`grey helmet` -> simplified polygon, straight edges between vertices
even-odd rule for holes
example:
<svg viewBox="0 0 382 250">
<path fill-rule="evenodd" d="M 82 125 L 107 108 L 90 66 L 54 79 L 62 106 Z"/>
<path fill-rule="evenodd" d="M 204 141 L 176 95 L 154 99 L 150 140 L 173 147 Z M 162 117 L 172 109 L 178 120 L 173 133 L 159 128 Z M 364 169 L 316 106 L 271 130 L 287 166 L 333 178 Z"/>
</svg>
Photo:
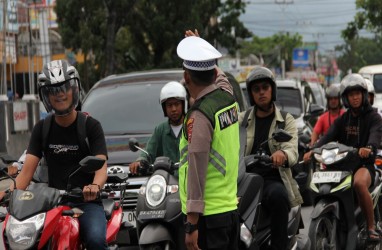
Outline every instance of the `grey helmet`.
<svg viewBox="0 0 382 250">
<path fill-rule="evenodd" d="M 366 86 L 367 84 L 368 94 L 373 96 L 372 97 L 369 101 L 370 103 L 370 105 L 372 105 L 374 104 L 374 100 L 376 93 L 375 89 L 373 84 L 369 79 L 365 78 Z"/>
<path fill-rule="evenodd" d="M 263 67 L 256 67 L 249 73 L 247 77 L 246 82 L 247 91 L 251 106 L 255 105 L 251 92 L 251 88 L 254 83 L 265 80 L 269 82 L 271 84 L 272 90 L 272 101 L 276 101 L 276 97 L 277 95 L 276 90 L 277 90 L 275 78 L 272 72 L 272 71 L 267 68 Z"/>
<path fill-rule="evenodd" d="M 52 112 L 59 116 L 63 116 L 67 115 L 73 111 L 77 106 L 79 102 L 80 82 L 78 71 L 65 60 L 56 60 L 45 64 L 41 72 L 38 77 L 38 87 L 39 95 L 47 111 L 48 112 Z M 54 109 L 49 99 L 49 95 L 56 95 L 60 92 L 65 92 L 71 89 L 73 91 L 72 95 L 73 97 L 72 102 L 68 109 L 59 111 Z"/>
<path fill-rule="evenodd" d="M 325 93 L 326 98 L 333 98 L 335 97 L 340 98 L 340 88 L 339 84 L 331 84 L 330 86 L 326 88 Z"/>
<path fill-rule="evenodd" d="M 368 105 L 369 105 L 368 100 L 368 90 L 366 82 L 364 78 L 359 74 L 353 73 L 354 74 L 349 74 L 344 77 L 341 82 L 340 88 L 340 92 L 341 98 L 343 103 L 346 108 L 351 108 L 348 101 L 347 94 L 349 91 L 356 90 L 361 90 L 363 95 L 362 106 L 364 107 Z"/>
</svg>

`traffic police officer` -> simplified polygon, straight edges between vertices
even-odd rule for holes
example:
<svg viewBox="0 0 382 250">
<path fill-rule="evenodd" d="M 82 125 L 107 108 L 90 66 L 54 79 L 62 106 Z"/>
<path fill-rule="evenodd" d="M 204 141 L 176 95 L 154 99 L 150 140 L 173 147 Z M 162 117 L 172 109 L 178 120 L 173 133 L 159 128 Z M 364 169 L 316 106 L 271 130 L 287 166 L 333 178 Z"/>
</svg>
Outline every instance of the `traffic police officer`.
<svg viewBox="0 0 382 250">
<path fill-rule="evenodd" d="M 239 156 L 239 140 L 238 105 L 231 94 L 219 88 L 214 84 L 217 72 L 215 67 L 216 61 L 222 55 L 210 44 L 198 36 L 191 36 L 183 39 L 177 47 L 178 56 L 183 59 L 185 85 L 195 102 L 187 113 L 184 121 L 182 137 L 180 143 L 180 168 L 179 172 L 180 194 L 182 206 L 182 211 L 185 215 L 185 242 L 188 249 L 237 249 L 239 237 L 239 220 L 237 210 L 237 183 Z"/>
</svg>

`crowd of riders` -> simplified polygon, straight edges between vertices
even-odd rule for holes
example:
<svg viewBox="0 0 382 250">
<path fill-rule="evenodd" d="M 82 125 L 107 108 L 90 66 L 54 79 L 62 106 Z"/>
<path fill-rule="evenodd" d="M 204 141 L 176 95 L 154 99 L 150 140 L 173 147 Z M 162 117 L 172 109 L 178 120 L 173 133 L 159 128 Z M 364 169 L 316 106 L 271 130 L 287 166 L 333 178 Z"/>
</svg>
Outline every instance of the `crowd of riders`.
<svg viewBox="0 0 382 250">
<path fill-rule="evenodd" d="M 239 110 L 232 94 L 232 88 L 226 76 L 216 64 L 221 55 L 211 44 L 199 37 L 197 31 L 187 30 L 177 49 L 178 56 L 183 60 L 184 78 L 176 82 L 169 82 L 162 89 L 159 98 L 163 113 L 169 120 L 157 125 L 147 147 L 149 158 L 143 155 L 130 165 L 131 174 L 137 174 L 142 160 L 153 162 L 157 156 L 168 156 L 174 162 L 181 162 L 179 171 L 181 199 L 186 231 L 185 242 L 188 249 L 238 249 L 239 229 L 236 202 L 236 183 L 239 161 L 239 148 L 244 147 L 244 156 L 258 152 L 261 142 L 266 141 L 283 123 L 283 129 L 293 137 L 285 143 L 269 140 L 262 148 L 271 158 L 273 168 L 253 170 L 264 178 L 263 204 L 271 214 L 271 249 L 287 250 L 288 233 L 287 229 L 289 209 L 304 203 L 290 169 L 298 162 L 298 134 L 295 120 L 292 115 L 280 109 L 275 103 L 277 99 L 277 82 L 272 70 L 261 66 L 255 67 L 248 75 L 246 80 L 247 92 L 251 106 L 248 112 Z M 26 189 L 31 180 L 41 158 L 45 158 L 49 168 L 49 187 L 64 188 L 62 176 L 67 176 L 83 157 L 90 154 L 107 160 L 106 144 L 101 124 L 91 116 L 87 117 L 86 126 L 89 132 L 89 149 L 83 148 L 78 140 L 76 122 L 78 115 L 76 108 L 79 103 L 80 78 L 76 69 L 63 59 L 46 63 L 38 79 L 39 95 L 46 108 L 53 116 L 48 139 L 43 139 L 43 120 L 36 124 L 33 130 L 23 166 L 16 179 L 17 189 Z M 374 224 L 372 204 L 368 189 L 375 175 L 374 159 L 382 137 L 382 119 L 376 109 L 372 107 L 375 93 L 372 83 L 358 74 L 348 74 L 337 84 L 332 84 L 326 88 L 327 110 L 318 120 L 314 128 L 310 145 L 311 149 L 332 141 L 337 141 L 359 149 L 360 160 L 354 163 L 354 188 L 368 225 L 368 237 L 373 240 L 380 240 L 381 236 Z M 74 181 L 73 185 L 82 188 L 85 199 L 83 203 L 74 204 L 86 212 L 79 218 L 82 241 L 87 249 L 107 249 L 105 238 L 106 221 L 101 203 L 96 200 L 97 193 L 104 187 L 107 176 L 106 165 L 94 173 L 81 173 Z M 239 127 L 245 127 L 246 143 L 239 146 Z M 304 155 L 304 162 L 311 161 L 311 151 Z M 16 171 L 10 167 L 10 173 Z"/>
</svg>

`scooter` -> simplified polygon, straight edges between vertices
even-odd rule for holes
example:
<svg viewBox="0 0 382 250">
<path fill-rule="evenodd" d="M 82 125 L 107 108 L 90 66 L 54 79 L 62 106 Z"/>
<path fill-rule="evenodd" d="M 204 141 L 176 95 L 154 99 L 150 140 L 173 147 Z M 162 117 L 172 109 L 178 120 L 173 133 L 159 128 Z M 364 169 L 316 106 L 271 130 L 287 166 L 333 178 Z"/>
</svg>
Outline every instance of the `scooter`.
<svg viewBox="0 0 382 250">
<path fill-rule="evenodd" d="M 136 223 L 140 249 L 177 249 L 181 250 L 186 249 L 184 241 L 185 237 L 183 217 L 181 210 L 181 203 L 178 190 L 179 189 L 178 178 L 173 174 L 179 169 L 179 164 L 171 162 L 168 157 L 157 157 L 152 165 L 142 161 L 143 166 L 139 169 L 140 172 L 144 171 L 147 174 L 151 174 L 146 184 L 142 185 L 140 189 L 137 202 L 136 213 L 137 218 Z M 140 148 L 137 141 L 132 137 L 129 142 L 130 149 L 134 152 L 139 150 L 148 154 L 144 149 Z"/>
<path fill-rule="evenodd" d="M 311 221 L 309 231 L 309 236 L 312 242 L 312 250 L 329 249 L 382 249 L 382 242 L 372 242 L 368 240 L 366 223 L 353 190 L 353 167 L 352 163 L 358 155 L 358 149 L 335 142 L 330 142 L 312 151 L 314 157 L 312 159 L 320 164 L 314 164 L 313 174 L 310 187 L 316 194 L 313 210 L 311 214 Z M 381 171 L 376 168 L 376 175 L 373 186 L 369 188 L 373 203 L 375 223 L 377 230 L 381 230 L 381 216 L 378 202 L 382 187 Z"/>
<path fill-rule="evenodd" d="M 60 190 L 48 187 L 45 183 L 35 183 L 30 185 L 27 190 L 20 190 L 16 189 L 12 191 L 8 189 L 2 203 L 7 207 L 8 213 L 1 213 L 0 217 L 0 221 L 4 221 L 2 233 L 5 249 L 83 249 L 79 235 L 79 224 L 77 218 L 84 213 L 80 209 L 61 204 L 62 200 L 67 198 L 81 200 L 82 198 L 82 189 L 70 189 L 70 180 L 78 171 L 93 172 L 101 168 L 105 161 L 93 156 L 88 156 L 81 161 L 78 168 L 68 177 L 68 190 Z M 122 223 L 122 205 L 124 195 L 121 195 L 121 199 L 118 203 L 108 197 L 118 190 L 124 194 L 126 187 L 127 174 L 116 174 L 108 177 L 108 190 L 103 190 L 100 194 L 104 208 L 107 220 L 107 233 L 106 238 L 110 248 L 116 248 L 121 245 L 129 245 L 129 234 L 126 233 L 130 225 Z M 0 183 L 11 181 L 15 184 L 15 180 L 7 174 L 7 169 L 5 166 L 1 171 Z M 118 239 L 125 239 L 121 244 Z"/>
<path fill-rule="evenodd" d="M 264 181 L 262 176 L 252 172 L 254 168 L 272 167 L 272 162 L 269 156 L 260 148 L 270 140 L 274 140 L 278 142 L 288 142 L 292 137 L 285 131 L 279 128 L 272 136 L 272 138 L 265 141 L 261 144 L 259 151 L 255 154 L 244 157 L 244 161 L 240 165 L 239 169 L 238 190 L 238 198 L 239 200 L 238 209 L 241 220 L 240 240 L 239 249 L 264 249 L 270 246 L 271 234 L 270 225 L 271 221 L 268 213 L 261 204 L 263 189 L 263 185 Z M 289 213 L 288 230 L 288 249 L 302 249 L 306 250 L 310 249 L 310 239 L 305 235 L 299 234 L 299 229 L 303 227 L 301 212 L 301 206 L 294 206 Z"/>
</svg>

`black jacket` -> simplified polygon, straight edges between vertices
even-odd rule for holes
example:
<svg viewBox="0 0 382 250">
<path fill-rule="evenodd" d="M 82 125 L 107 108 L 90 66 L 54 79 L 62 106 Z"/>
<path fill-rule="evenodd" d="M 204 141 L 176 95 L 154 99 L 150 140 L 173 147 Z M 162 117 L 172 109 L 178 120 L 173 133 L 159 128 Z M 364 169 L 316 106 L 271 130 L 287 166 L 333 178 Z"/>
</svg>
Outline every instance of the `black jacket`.
<svg viewBox="0 0 382 250">
<path fill-rule="evenodd" d="M 380 145 L 382 136 L 382 119 L 380 115 L 369 105 L 361 112 L 360 116 L 354 117 L 349 109 L 340 117 L 336 119 L 329 129 L 326 135 L 323 136 L 318 142 L 315 147 L 320 147 L 325 144 L 332 141 L 336 141 L 345 145 L 354 147 L 359 148 L 361 147 L 372 146 L 375 156 L 376 150 Z"/>
</svg>

